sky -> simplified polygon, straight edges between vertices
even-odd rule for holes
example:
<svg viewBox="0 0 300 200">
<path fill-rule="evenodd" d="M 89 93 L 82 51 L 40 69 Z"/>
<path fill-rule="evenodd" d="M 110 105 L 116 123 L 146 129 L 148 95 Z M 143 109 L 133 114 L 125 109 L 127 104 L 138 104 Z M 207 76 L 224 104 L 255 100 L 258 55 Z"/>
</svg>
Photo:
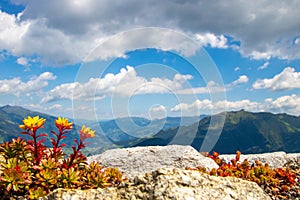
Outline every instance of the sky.
<svg viewBox="0 0 300 200">
<path fill-rule="evenodd" d="M 162 118 L 166 116 L 193 116 L 203 114 L 213 114 L 224 111 L 246 110 L 256 112 L 286 113 L 299 116 L 300 110 L 300 21 L 299 9 L 300 1 L 260 0 L 251 1 L 167 0 L 127 0 L 123 1 L 113 0 L 0 0 L 0 106 L 15 105 L 52 115 L 86 119 L 108 119 L 129 116 L 137 116 L 151 118 Z"/>
</svg>

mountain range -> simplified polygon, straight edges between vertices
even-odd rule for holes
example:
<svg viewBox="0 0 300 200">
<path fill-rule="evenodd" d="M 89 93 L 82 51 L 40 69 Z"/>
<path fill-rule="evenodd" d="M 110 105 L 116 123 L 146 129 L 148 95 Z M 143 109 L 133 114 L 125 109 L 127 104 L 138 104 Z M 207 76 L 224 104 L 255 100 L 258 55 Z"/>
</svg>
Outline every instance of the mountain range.
<svg viewBox="0 0 300 200">
<path fill-rule="evenodd" d="M 139 117 L 123 118 L 99 121 L 91 121 L 85 120 L 86 125 L 97 131 L 97 137 L 92 140 L 88 150 L 90 154 L 100 153 L 108 149 L 114 148 L 138 146 L 146 146 L 176 144 L 189 144 L 199 151 L 209 129 L 211 129 L 210 124 L 213 116 L 216 119 L 226 116 L 224 125 L 221 130 L 216 143 L 212 150 L 222 153 L 235 153 L 238 149 L 243 153 L 257 153 L 278 151 L 293 152 L 300 152 L 300 117 L 284 114 L 276 114 L 264 112 L 255 113 L 242 110 L 222 113 L 212 116 L 203 115 L 194 117 L 169 117 L 162 119 L 157 119 L 151 120 Z M 55 121 L 56 117 L 22 108 L 17 106 L 8 106 L 0 107 L 0 142 L 4 142 L 20 136 L 26 139 L 26 135 L 19 134 L 21 130 L 18 126 L 28 115 L 33 116 L 37 115 L 47 120 L 42 131 L 50 134 L 51 130 L 56 130 L 55 125 Z M 78 137 L 77 131 L 80 126 L 76 123 L 74 130 L 70 131 L 65 142 L 69 148 L 73 144 L 73 140 Z M 47 140 L 46 145 L 50 145 L 50 140 Z"/>
<path fill-rule="evenodd" d="M 258 153 L 279 151 L 283 151 L 291 153 L 294 152 L 300 152 L 300 117 L 293 116 L 285 114 L 275 114 L 263 112 L 258 113 L 254 113 L 241 110 L 241 111 L 221 113 L 214 117 L 226 116 L 224 125 L 220 136 L 213 150 L 222 153 L 227 153 L 231 154 L 239 150 L 243 153 Z M 199 150 L 206 134 L 208 130 L 211 118 L 210 116 L 209 116 L 190 126 L 183 127 L 180 134 L 185 136 L 187 141 L 188 140 L 192 141 L 191 145 L 196 149 Z M 134 146 L 147 146 L 156 144 L 161 145 L 165 145 L 170 143 L 178 131 L 178 128 L 173 129 L 163 130 L 151 138 L 143 139 Z M 195 132 L 195 128 L 197 130 L 196 135 L 193 135 L 189 140 L 190 133 Z"/>
</svg>

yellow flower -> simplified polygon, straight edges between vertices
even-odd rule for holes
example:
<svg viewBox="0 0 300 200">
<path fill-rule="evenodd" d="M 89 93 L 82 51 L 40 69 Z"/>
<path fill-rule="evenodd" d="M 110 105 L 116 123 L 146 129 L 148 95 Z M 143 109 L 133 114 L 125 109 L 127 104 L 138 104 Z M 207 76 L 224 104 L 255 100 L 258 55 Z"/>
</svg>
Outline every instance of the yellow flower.
<svg viewBox="0 0 300 200">
<path fill-rule="evenodd" d="M 80 135 L 82 139 L 91 138 L 95 137 L 95 130 L 91 130 L 89 127 L 85 127 L 83 124 L 82 127 L 80 131 Z"/>
<path fill-rule="evenodd" d="M 72 122 L 68 122 L 68 118 L 58 117 L 59 118 L 55 121 L 56 125 L 58 128 L 61 127 L 65 129 L 72 129 L 73 122 L 72 124 Z"/>
<path fill-rule="evenodd" d="M 33 117 L 28 116 L 28 118 L 23 120 L 23 124 L 18 126 L 20 127 L 20 128 L 24 130 L 36 130 L 42 127 L 44 124 L 46 120 L 47 119 L 41 118 L 38 117 L 40 116 L 36 116 L 32 118 Z"/>
</svg>

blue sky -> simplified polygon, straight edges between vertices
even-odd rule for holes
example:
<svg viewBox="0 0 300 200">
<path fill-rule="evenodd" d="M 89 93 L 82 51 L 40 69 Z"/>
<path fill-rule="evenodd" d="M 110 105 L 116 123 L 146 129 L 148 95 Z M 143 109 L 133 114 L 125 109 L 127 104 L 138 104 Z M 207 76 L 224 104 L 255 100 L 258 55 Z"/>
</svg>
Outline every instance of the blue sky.
<svg viewBox="0 0 300 200">
<path fill-rule="evenodd" d="M 152 118 L 161 118 L 165 116 L 174 116 L 208 114 L 243 109 L 255 112 L 263 111 L 277 113 L 286 113 L 299 116 L 300 110 L 300 21 L 298 13 L 300 2 L 294 1 L 264 1 L 248 2 L 232 1 L 226 4 L 222 1 L 188 0 L 165 1 L 153 0 L 148 1 L 132 0 L 120 2 L 116 0 L 89 1 L 67 0 L 34 0 L 30 1 L 20 0 L 1 0 L 0 5 L 0 106 L 15 105 L 57 116 L 60 115 L 73 118 L 104 119 L 122 117 L 131 115 Z"/>
</svg>

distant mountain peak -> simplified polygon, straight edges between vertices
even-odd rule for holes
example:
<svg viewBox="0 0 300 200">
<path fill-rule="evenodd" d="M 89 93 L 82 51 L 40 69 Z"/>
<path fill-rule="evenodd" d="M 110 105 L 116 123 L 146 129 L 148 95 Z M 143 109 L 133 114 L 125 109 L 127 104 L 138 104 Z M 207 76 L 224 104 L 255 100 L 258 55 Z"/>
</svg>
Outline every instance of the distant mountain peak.
<svg viewBox="0 0 300 200">
<path fill-rule="evenodd" d="M 13 107 L 10 105 L 7 105 L 0 107 L 0 109 L 3 109 Z"/>
<path fill-rule="evenodd" d="M 6 106 L 0 107 L 0 110 L 4 111 L 8 113 L 19 113 L 17 112 L 21 113 L 28 112 L 33 112 L 20 106 L 4 105 Z"/>
</svg>

